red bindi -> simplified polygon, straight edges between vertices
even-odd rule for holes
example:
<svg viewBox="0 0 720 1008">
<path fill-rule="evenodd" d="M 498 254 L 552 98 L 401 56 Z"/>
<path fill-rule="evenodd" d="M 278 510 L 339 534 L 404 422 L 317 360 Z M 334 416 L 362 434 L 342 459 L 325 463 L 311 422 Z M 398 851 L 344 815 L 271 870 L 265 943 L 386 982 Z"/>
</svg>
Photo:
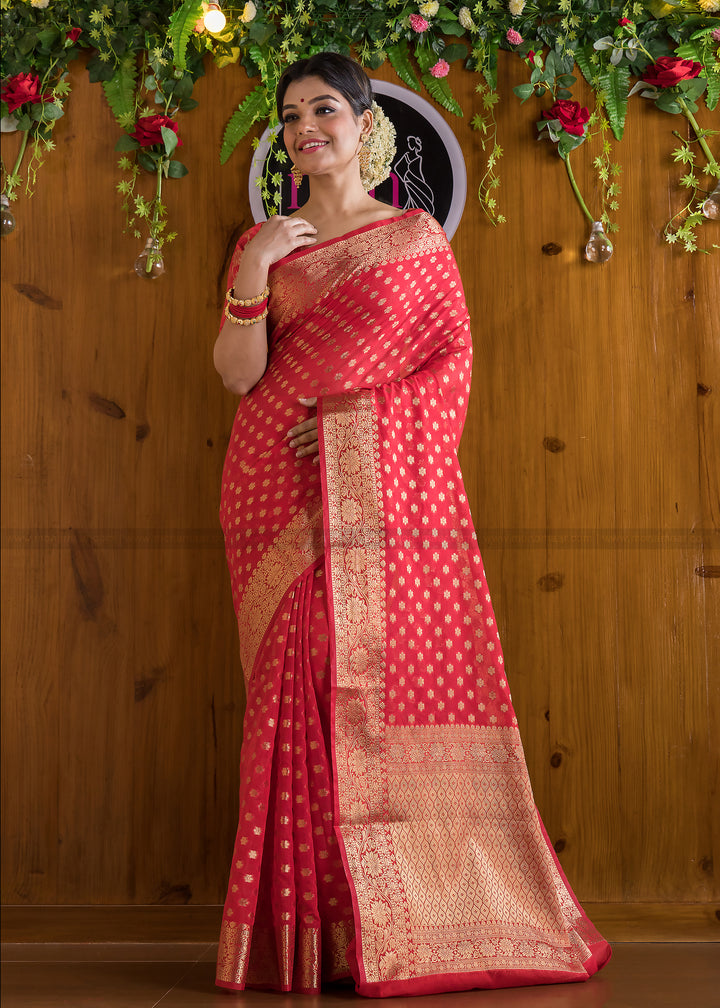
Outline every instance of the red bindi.
<svg viewBox="0 0 720 1008">
<path fill-rule="evenodd" d="M 300 99 L 301 103 L 304 103 L 304 99 L 302 98 Z"/>
</svg>

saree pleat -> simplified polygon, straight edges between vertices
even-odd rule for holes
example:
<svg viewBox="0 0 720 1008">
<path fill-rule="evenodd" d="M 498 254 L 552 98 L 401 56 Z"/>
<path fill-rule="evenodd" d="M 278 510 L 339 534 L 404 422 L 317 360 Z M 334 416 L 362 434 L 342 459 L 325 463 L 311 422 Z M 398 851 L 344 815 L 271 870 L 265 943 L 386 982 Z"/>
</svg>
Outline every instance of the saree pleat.
<svg viewBox="0 0 720 1008">
<path fill-rule="evenodd" d="M 346 952 L 353 930 L 350 896 L 333 829 L 331 769 L 329 747 L 330 680 L 324 568 L 312 568 L 292 589 L 275 621 L 282 629 L 268 637 L 262 650 L 259 674 L 249 683 L 248 710 L 266 712 L 266 729 L 247 733 L 241 756 L 242 781 L 265 777 L 268 783 L 266 803 L 243 803 L 225 912 L 217 983 L 235 990 L 246 986 L 317 994 L 322 982 L 349 976 Z M 263 798 L 259 789 L 253 789 L 255 800 Z M 277 718 L 267 716 L 277 709 Z"/>
<path fill-rule="evenodd" d="M 248 696 L 241 764 L 240 816 L 219 949 L 217 983 L 235 990 L 249 986 L 317 993 L 323 981 L 352 976 L 359 994 L 375 997 L 586 980 L 608 960 L 611 949 L 587 919 L 567 882 L 534 804 L 496 623 L 457 456 L 468 401 L 472 354 L 468 315 L 456 264 L 440 226 L 424 212 L 414 211 L 287 257 L 270 270 L 270 350 L 266 374 L 238 408 L 225 466 L 221 509 Z M 298 398 L 318 396 L 319 465 L 295 457 L 283 438 L 300 417 Z M 231 280 L 251 231 L 241 239 L 231 270 Z"/>
</svg>

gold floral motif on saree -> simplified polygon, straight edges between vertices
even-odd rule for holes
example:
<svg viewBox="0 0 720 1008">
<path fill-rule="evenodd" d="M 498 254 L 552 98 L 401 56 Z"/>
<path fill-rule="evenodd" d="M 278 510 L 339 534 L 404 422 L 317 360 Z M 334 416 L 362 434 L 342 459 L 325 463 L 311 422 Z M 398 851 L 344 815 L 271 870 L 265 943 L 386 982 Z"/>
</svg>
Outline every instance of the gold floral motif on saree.
<svg viewBox="0 0 720 1008">
<path fill-rule="evenodd" d="M 266 626 L 291 584 L 306 571 L 309 566 L 323 555 L 322 503 L 318 498 L 311 509 L 301 509 L 263 553 L 243 592 L 238 610 L 238 625 L 240 640 L 242 665 L 247 679 L 251 674 L 258 649 L 262 641 Z M 233 548 L 229 542 L 228 551 Z"/>
<path fill-rule="evenodd" d="M 375 390 L 330 399 L 324 404 L 322 419 L 325 453 L 332 600 L 334 608 L 337 691 L 334 737 L 338 793 L 337 828 L 358 903 L 361 969 L 368 984 L 407 980 L 430 975 L 505 970 L 580 972 L 591 953 L 575 927 L 581 917 L 560 879 L 538 821 L 517 728 L 476 725 L 391 725 L 385 720 L 385 538 Z"/>
<path fill-rule="evenodd" d="M 329 302 L 331 311 L 333 296 L 339 285 L 354 282 L 361 285 L 365 277 L 395 261 L 418 259 L 447 247 L 447 241 L 441 226 L 425 213 L 410 213 L 393 221 L 393 226 L 371 227 L 316 248 L 310 248 L 283 260 L 271 272 L 272 307 L 271 321 L 284 325 L 301 313 Z M 372 277 L 377 287 L 385 275 Z"/>
</svg>

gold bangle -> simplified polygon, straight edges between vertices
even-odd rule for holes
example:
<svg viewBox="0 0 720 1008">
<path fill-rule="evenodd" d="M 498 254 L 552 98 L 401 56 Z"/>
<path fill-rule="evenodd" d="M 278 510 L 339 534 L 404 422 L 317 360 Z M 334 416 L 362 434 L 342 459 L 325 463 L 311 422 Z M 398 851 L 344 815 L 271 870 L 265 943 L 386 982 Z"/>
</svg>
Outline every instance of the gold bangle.
<svg viewBox="0 0 720 1008">
<path fill-rule="evenodd" d="M 246 299 L 236 299 L 231 295 L 230 291 L 227 292 L 226 299 L 229 304 L 241 307 L 247 307 L 259 304 L 264 300 L 269 297 L 270 291 L 269 286 L 266 286 L 264 290 L 258 295 L 252 298 Z"/>
<path fill-rule="evenodd" d="M 226 317 L 231 323 L 242 326 L 249 326 L 264 321 L 268 315 L 268 308 L 266 307 L 263 313 L 255 317 L 244 319 L 236 317 L 229 313 L 227 304 L 224 310 L 225 319 Z"/>
</svg>

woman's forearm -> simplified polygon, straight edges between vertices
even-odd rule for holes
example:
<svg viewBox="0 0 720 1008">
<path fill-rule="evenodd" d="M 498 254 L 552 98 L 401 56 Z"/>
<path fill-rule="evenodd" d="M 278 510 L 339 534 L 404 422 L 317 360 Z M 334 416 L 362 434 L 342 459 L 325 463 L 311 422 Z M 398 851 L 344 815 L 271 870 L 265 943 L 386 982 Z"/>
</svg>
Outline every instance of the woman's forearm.
<svg viewBox="0 0 720 1008">
<path fill-rule="evenodd" d="M 224 316 L 222 325 L 213 352 L 214 365 L 221 377 L 226 388 L 238 395 L 246 395 L 259 381 L 266 369 L 268 352 L 266 319 L 247 325 L 240 325 Z M 266 287 L 269 267 L 263 261 L 250 256 L 246 252 L 241 261 L 231 295 L 238 299 L 254 298 Z"/>
</svg>

